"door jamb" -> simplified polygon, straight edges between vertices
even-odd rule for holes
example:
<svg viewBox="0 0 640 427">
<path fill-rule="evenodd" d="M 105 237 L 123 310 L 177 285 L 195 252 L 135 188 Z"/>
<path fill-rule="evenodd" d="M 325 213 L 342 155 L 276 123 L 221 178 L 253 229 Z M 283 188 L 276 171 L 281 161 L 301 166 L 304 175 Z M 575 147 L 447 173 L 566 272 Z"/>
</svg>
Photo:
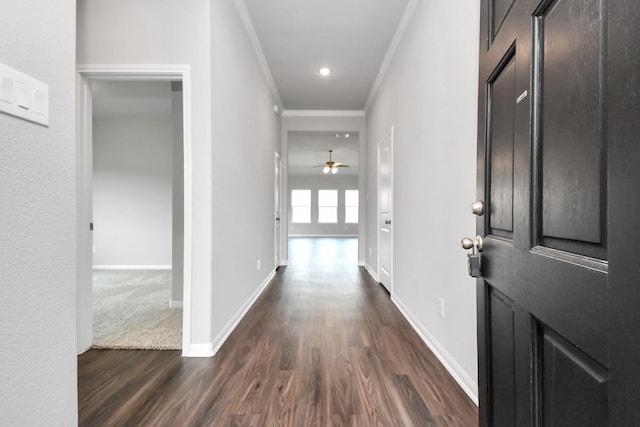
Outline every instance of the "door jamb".
<svg viewBox="0 0 640 427">
<path fill-rule="evenodd" d="M 277 150 L 274 153 L 275 172 L 274 183 L 274 208 L 277 212 L 274 212 L 274 237 L 275 243 L 274 252 L 274 269 L 276 270 L 280 267 L 281 251 L 281 240 L 282 196 L 282 164 L 280 155 Z"/>
<path fill-rule="evenodd" d="M 189 65 L 98 65 L 85 64 L 77 66 L 77 189 L 78 193 L 77 230 L 77 300 L 78 354 L 90 348 L 92 341 L 92 330 L 91 326 L 93 318 L 91 283 L 91 261 L 86 256 L 91 253 L 92 239 L 88 225 L 92 220 L 91 198 L 92 184 L 92 106 L 91 81 L 96 80 L 125 81 L 158 81 L 181 80 L 183 89 L 183 119 L 184 185 L 183 288 L 182 355 L 188 354 L 190 347 L 192 287 L 192 176 L 191 101 L 191 73 Z"/>
</svg>

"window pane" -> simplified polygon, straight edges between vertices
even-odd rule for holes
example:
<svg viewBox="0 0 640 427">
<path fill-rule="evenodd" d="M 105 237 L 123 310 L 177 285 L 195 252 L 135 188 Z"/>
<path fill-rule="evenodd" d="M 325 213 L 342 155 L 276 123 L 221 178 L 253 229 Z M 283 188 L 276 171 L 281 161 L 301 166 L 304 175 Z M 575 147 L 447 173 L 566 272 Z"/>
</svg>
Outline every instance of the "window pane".
<svg viewBox="0 0 640 427">
<path fill-rule="evenodd" d="M 337 223 L 337 207 L 319 207 L 319 214 L 318 223 Z"/>
<path fill-rule="evenodd" d="M 358 223 L 358 209 L 360 209 L 356 206 L 347 206 L 345 209 L 345 223 Z"/>
<path fill-rule="evenodd" d="M 291 190 L 291 197 L 292 215 L 291 219 L 292 223 L 310 223 L 311 221 L 310 215 L 311 203 L 311 190 L 302 189 L 304 190 Z"/>
<path fill-rule="evenodd" d="M 330 206 L 337 207 L 337 200 L 338 190 L 318 190 L 318 206 Z"/>
<path fill-rule="evenodd" d="M 359 191 L 357 190 L 345 190 L 345 206 L 359 206 Z"/>
<path fill-rule="evenodd" d="M 311 206 L 311 190 L 292 190 L 291 195 L 291 206 Z"/>
<path fill-rule="evenodd" d="M 310 208 L 308 207 L 292 207 L 292 222 L 295 223 L 309 223 L 311 222 L 310 215 Z"/>
</svg>

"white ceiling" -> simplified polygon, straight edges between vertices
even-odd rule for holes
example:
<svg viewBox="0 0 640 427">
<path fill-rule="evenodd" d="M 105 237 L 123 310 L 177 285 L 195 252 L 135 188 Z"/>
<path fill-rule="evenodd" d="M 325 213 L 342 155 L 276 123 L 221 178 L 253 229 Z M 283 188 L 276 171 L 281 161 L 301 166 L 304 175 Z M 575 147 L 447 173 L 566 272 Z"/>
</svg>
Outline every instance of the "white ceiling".
<svg viewBox="0 0 640 427">
<path fill-rule="evenodd" d="M 285 110 L 363 110 L 380 69 L 404 14 L 409 0 L 244 0 L 268 67 Z M 330 77 L 322 78 L 317 71 L 324 65 L 332 70 Z"/>
<path fill-rule="evenodd" d="M 349 138 L 344 137 L 345 132 L 290 131 L 288 137 L 288 173 L 292 175 L 314 175 L 323 176 L 322 167 L 313 167 L 317 165 L 322 165 L 329 160 L 329 150 L 333 150 L 333 161 L 349 165 L 349 167 L 340 168 L 338 174 L 343 175 L 358 175 L 359 136 L 357 132 L 349 132 Z M 336 138 L 336 134 L 340 134 L 340 138 Z"/>
</svg>

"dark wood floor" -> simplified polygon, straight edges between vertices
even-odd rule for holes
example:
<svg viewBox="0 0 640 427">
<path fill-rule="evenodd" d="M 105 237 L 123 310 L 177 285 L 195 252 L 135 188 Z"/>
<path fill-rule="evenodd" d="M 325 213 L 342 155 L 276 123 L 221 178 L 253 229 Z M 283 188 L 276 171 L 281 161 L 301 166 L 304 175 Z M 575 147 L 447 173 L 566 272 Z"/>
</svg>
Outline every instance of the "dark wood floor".
<svg viewBox="0 0 640 427">
<path fill-rule="evenodd" d="M 424 344 L 391 302 L 384 289 L 352 261 L 354 242 L 338 239 L 301 239 L 291 243 L 290 266 L 280 269 L 273 281 L 214 358 L 183 358 L 176 351 L 91 350 L 79 356 L 79 425 L 84 426 L 434 426 L 477 426 L 477 409 Z"/>
</svg>

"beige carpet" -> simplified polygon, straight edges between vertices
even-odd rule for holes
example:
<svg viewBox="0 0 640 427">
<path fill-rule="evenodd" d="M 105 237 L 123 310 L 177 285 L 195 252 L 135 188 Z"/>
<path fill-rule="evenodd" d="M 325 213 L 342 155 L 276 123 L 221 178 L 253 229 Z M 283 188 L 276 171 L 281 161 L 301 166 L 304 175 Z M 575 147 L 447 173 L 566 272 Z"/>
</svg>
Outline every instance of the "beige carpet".
<svg viewBox="0 0 640 427">
<path fill-rule="evenodd" d="M 161 270 L 95 270 L 93 274 L 93 297 L 94 301 L 93 342 L 92 348 L 103 349 L 153 349 L 166 350 L 181 349 L 182 331 L 182 308 L 169 308 L 171 293 L 171 271 Z"/>
</svg>

